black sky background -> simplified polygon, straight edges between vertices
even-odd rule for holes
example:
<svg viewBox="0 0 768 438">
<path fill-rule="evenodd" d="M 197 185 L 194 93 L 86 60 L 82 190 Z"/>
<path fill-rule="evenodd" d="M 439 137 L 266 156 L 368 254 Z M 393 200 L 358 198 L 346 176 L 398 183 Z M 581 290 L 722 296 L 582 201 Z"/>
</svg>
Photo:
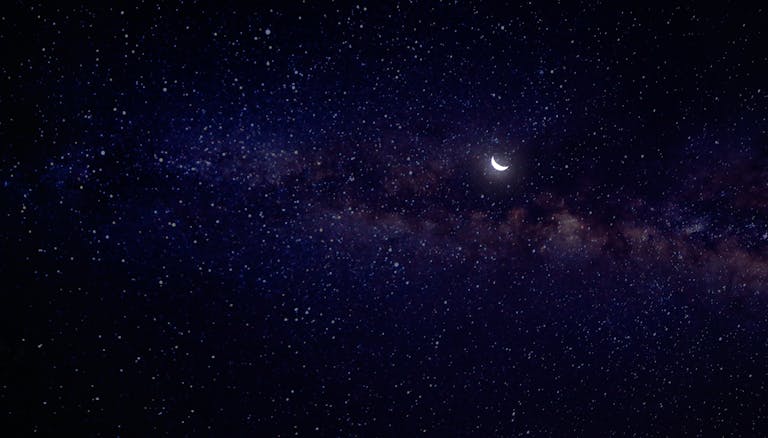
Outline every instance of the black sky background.
<svg viewBox="0 0 768 438">
<path fill-rule="evenodd" d="M 0 17 L 0 134 L 2 319 L 2 406 L 9 428 L 20 434 L 278 436 L 521 436 L 760 436 L 766 429 L 766 292 L 768 284 L 768 234 L 765 9 L 750 3 L 617 5 L 603 2 L 501 4 L 494 2 L 430 3 L 140 3 L 123 7 L 17 2 L 2 6 Z M 491 154 L 511 165 L 502 175 L 489 168 Z"/>
</svg>

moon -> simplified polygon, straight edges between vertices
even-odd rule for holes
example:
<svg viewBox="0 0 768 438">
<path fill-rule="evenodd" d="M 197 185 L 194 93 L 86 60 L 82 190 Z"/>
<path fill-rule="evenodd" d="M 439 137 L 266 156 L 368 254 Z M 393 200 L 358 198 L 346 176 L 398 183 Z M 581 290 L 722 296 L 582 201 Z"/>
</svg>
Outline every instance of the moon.
<svg viewBox="0 0 768 438">
<path fill-rule="evenodd" d="M 501 171 L 505 171 L 510 167 L 508 166 L 503 166 L 498 163 L 492 155 L 491 160 L 491 164 L 494 169 L 501 172 Z"/>
</svg>

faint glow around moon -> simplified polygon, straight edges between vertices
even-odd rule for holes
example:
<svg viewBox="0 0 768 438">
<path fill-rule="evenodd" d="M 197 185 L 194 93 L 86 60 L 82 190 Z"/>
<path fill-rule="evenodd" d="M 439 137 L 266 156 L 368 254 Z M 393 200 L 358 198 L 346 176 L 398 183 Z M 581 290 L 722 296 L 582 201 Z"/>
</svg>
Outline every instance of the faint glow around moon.
<svg viewBox="0 0 768 438">
<path fill-rule="evenodd" d="M 503 166 L 501 165 L 497 162 L 496 161 L 494 157 L 491 157 L 491 164 L 494 169 L 498 171 L 504 171 L 508 169 L 510 167 L 508 166 Z"/>
</svg>

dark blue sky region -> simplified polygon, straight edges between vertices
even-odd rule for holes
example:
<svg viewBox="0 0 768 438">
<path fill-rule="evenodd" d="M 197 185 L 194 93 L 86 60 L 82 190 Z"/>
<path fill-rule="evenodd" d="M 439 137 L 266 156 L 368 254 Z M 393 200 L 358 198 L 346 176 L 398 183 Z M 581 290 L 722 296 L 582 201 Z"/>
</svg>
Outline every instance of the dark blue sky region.
<svg viewBox="0 0 768 438">
<path fill-rule="evenodd" d="M 21 435 L 74 433 L 91 436 L 759 436 L 768 433 L 768 319 L 768 59 L 765 9 L 758 4 L 648 3 L 633 5 L 602 3 L 399 2 L 146 3 L 119 6 L 14 1 L 0 7 L 0 167 L 2 308 L 0 405 L 6 422 Z M 489 165 L 492 156 L 510 168 L 498 173 Z"/>
</svg>

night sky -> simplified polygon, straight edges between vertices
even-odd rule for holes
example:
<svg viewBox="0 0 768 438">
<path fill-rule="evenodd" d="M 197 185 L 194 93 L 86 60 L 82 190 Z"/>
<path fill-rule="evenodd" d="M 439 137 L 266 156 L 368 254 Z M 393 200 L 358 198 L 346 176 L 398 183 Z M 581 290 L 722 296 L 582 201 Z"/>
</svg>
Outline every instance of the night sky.
<svg viewBox="0 0 768 438">
<path fill-rule="evenodd" d="M 117 6 L 8 0 L 0 8 L 0 405 L 7 435 L 138 436 L 766 436 L 768 430 L 768 12 L 755 2 L 561 3 L 402 2 L 148 3 Z M 491 157 L 509 169 L 496 171 Z"/>
</svg>

